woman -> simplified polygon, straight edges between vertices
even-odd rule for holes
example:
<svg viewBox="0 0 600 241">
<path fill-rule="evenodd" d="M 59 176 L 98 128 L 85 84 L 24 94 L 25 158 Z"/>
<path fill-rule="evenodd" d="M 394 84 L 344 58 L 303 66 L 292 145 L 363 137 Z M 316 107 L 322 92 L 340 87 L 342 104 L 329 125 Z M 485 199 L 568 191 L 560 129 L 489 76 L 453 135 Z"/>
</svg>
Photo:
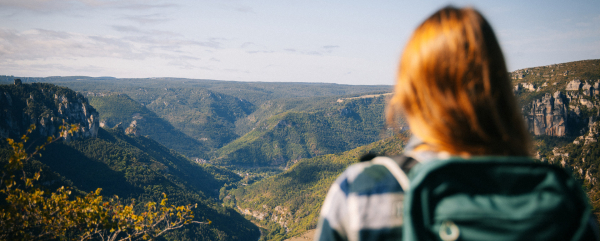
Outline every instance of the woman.
<svg viewBox="0 0 600 241">
<path fill-rule="evenodd" d="M 411 165 L 407 160 L 412 159 L 423 162 L 443 156 L 462 156 L 493 155 L 528 156 L 532 146 L 513 94 L 502 52 L 490 25 L 476 9 L 447 7 L 433 14 L 416 29 L 404 50 L 401 58 L 395 93 L 388 106 L 388 122 L 393 122 L 398 113 L 402 114 L 407 120 L 414 137 L 405 149 L 404 157 L 399 161 L 402 168 L 407 172 Z M 385 168 L 370 162 L 363 162 L 351 166 L 338 178 L 329 191 L 323 206 L 316 236 L 316 240 L 399 240 L 402 235 L 402 212 L 403 190 Z"/>
</svg>

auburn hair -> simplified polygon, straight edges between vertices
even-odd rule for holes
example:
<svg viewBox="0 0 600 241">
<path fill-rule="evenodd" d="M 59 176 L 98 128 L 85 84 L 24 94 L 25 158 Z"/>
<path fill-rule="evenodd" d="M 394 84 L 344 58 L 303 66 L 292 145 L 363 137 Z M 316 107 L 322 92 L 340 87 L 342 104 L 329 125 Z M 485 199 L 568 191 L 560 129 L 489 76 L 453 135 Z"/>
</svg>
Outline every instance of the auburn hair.
<svg viewBox="0 0 600 241">
<path fill-rule="evenodd" d="M 437 151 L 445 151 L 455 155 L 529 155 L 531 144 L 522 116 L 517 106 L 503 55 L 492 28 L 482 15 L 472 8 L 464 8 L 460 9 L 449 6 L 438 11 L 423 22 L 414 32 L 402 53 L 394 94 L 388 106 L 387 113 L 387 122 L 393 122 L 399 113 L 405 117 L 413 133 L 424 141 L 428 148 Z"/>
</svg>

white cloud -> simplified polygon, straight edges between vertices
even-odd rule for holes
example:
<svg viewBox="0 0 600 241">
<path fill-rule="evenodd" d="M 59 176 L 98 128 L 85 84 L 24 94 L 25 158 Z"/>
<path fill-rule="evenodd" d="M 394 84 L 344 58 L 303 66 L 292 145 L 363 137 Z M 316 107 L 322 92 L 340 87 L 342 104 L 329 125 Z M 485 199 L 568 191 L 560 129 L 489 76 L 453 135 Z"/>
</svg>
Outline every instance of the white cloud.
<svg viewBox="0 0 600 241">
<path fill-rule="evenodd" d="M 170 31 L 158 30 L 148 30 L 140 28 L 134 26 L 118 25 L 112 25 L 111 28 L 118 32 L 125 33 L 134 34 L 145 35 L 144 38 L 146 38 L 149 36 L 161 36 L 178 37 L 182 36 L 181 34 L 174 32 Z"/>
<path fill-rule="evenodd" d="M 112 25 L 114 26 L 110 26 L 115 30 L 121 32 L 131 32 L 138 33 L 142 32 L 139 28 L 131 26 L 126 26 L 116 25 Z"/>
<path fill-rule="evenodd" d="M 59 12 L 68 10 L 85 8 L 86 9 L 109 8 L 115 8 L 136 10 L 159 9 L 175 7 L 179 5 L 168 3 L 163 3 L 156 1 L 121 0 L 104 1 L 100 0 L 0 0 L 0 8 L 4 8 L 33 11 L 38 12 Z"/>
<path fill-rule="evenodd" d="M 40 29 L 31 30 L 19 32 L 12 29 L 0 29 L 0 67 L 6 70 L 4 67 L 19 63 L 32 68 L 41 68 L 55 66 L 59 63 L 64 67 L 58 68 L 67 72 L 72 60 L 89 60 L 103 58 L 115 60 L 132 61 L 145 60 L 154 58 L 166 60 L 168 64 L 188 68 L 192 67 L 188 61 L 195 61 L 201 58 L 192 54 L 207 48 L 217 48 L 220 44 L 217 39 L 210 39 L 204 42 L 200 41 L 193 41 L 169 38 L 129 37 L 123 37 L 88 35 Z M 76 62 L 74 66 L 81 66 Z M 86 65 L 88 69 L 92 65 Z M 91 68 L 95 71 L 100 69 Z"/>
<path fill-rule="evenodd" d="M 0 8 L 7 8 L 28 10 L 32 11 L 41 12 L 46 12 L 59 11 L 69 9 L 76 7 L 81 4 L 95 7 L 100 6 L 106 4 L 99 1 L 87 0 L 82 1 L 80 0 L 0 0 Z"/>
</svg>

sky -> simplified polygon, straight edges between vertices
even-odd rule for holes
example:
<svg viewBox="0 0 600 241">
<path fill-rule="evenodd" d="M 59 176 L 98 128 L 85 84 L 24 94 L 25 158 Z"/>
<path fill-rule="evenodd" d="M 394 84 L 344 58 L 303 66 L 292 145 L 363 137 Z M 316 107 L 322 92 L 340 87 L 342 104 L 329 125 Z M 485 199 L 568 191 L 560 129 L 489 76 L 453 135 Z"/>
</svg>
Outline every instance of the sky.
<svg viewBox="0 0 600 241">
<path fill-rule="evenodd" d="M 483 13 L 496 32 L 510 71 L 525 68 L 580 60 L 600 58 L 600 0 L 566 1 L 512 1 L 424 1 L 384 0 L 362 1 L 354 0 L 304 1 L 182 0 L 0 0 L 0 74 L 27 77 L 66 76 L 110 76 L 120 78 L 170 77 L 235 81 L 295 82 L 316 82 L 361 85 L 393 85 L 400 54 L 412 32 L 421 22 L 438 9 L 450 4 L 459 7 L 471 6 Z"/>
</svg>

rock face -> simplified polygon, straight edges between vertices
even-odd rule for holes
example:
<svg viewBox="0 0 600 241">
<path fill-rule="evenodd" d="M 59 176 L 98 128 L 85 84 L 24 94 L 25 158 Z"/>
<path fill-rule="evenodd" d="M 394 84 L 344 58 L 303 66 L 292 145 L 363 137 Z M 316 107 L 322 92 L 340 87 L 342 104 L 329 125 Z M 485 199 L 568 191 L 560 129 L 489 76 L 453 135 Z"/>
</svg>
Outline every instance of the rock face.
<svg viewBox="0 0 600 241">
<path fill-rule="evenodd" d="M 133 120 L 135 121 L 132 121 L 129 127 L 125 129 L 125 133 L 127 134 L 134 135 L 137 137 L 139 137 L 141 134 L 141 132 L 137 126 L 137 120 Z"/>
<path fill-rule="evenodd" d="M 571 81 L 567 84 L 566 89 L 568 91 L 579 90 L 581 87 L 581 81 L 577 79 Z"/>
<path fill-rule="evenodd" d="M 596 144 L 600 135 L 600 122 L 590 119 L 588 126 L 589 131 L 580 136 L 576 137 L 572 144 L 561 147 L 555 147 L 552 152 L 553 152 L 548 161 L 551 163 L 558 163 L 564 167 L 569 165 L 573 168 L 574 174 L 577 177 L 586 180 L 590 185 L 598 185 L 598 176 L 597 161 L 593 156 L 590 160 L 586 155 L 593 151 L 597 148 Z M 583 155 L 576 158 L 570 158 L 571 154 L 578 155 L 570 151 L 573 151 L 573 147 L 577 147 L 579 152 Z"/>
<path fill-rule="evenodd" d="M 56 86 L 51 84 L 40 83 L 28 84 L 0 85 L 0 134 L 2 138 L 12 137 L 16 138 L 25 132 L 30 125 L 36 124 L 36 132 L 43 136 L 58 136 L 61 131 L 68 134 L 68 130 L 61 130 L 60 127 L 65 123 L 69 129 L 71 124 L 75 124 L 79 125 L 79 130 L 65 137 L 67 141 L 80 138 L 97 137 L 99 125 L 99 114 L 88 102 L 84 96 L 66 88 Z"/>
<path fill-rule="evenodd" d="M 287 219 L 293 218 L 287 207 L 277 206 L 271 210 L 264 204 L 262 209 L 269 210 L 264 212 L 247 209 L 249 208 L 243 209 L 237 205 L 237 207 L 240 212 L 246 215 L 250 215 L 257 219 L 261 220 L 267 220 L 278 223 L 280 225 L 288 232 L 290 231 L 288 226 L 291 221 Z"/>
<path fill-rule="evenodd" d="M 77 94 L 77 99 L 73 100 L 69 100 L 66 96 L 59 96 L 55 95 L 55 99 L 60 100 L 57 111 L 58 113 L 58 118 L 65 120 L 68 124 L 80 124 L 80 131 L 75 133 L 75 137 L 78 137 L 80 135 L 83 137 L 97 137 L 99 125 L 99 115 L 94 108 L 89 105 L 86 98 L 79 94 Z M 47 135 L 51 135 L 53 133 L 48 131 Z"/>
<path fill-rule="evenodd" d="M 525 111 L 524 107 L 526 124 L 528 128 L 533 134 L 538 135 L 561 136 L 565 136 L 567 133 L 568 111 L 569 101 L 559 90 L 552 95 L 548 93 L 541 99 L 535 100 L 528 106 L 529 111 Z"/>
<path fill-rule="evenodd" d="M 522 83 L 523 88 L 528 90 L 531 91 L 536 91 L 535 85 L 528 83 Z"/>
</svg>

